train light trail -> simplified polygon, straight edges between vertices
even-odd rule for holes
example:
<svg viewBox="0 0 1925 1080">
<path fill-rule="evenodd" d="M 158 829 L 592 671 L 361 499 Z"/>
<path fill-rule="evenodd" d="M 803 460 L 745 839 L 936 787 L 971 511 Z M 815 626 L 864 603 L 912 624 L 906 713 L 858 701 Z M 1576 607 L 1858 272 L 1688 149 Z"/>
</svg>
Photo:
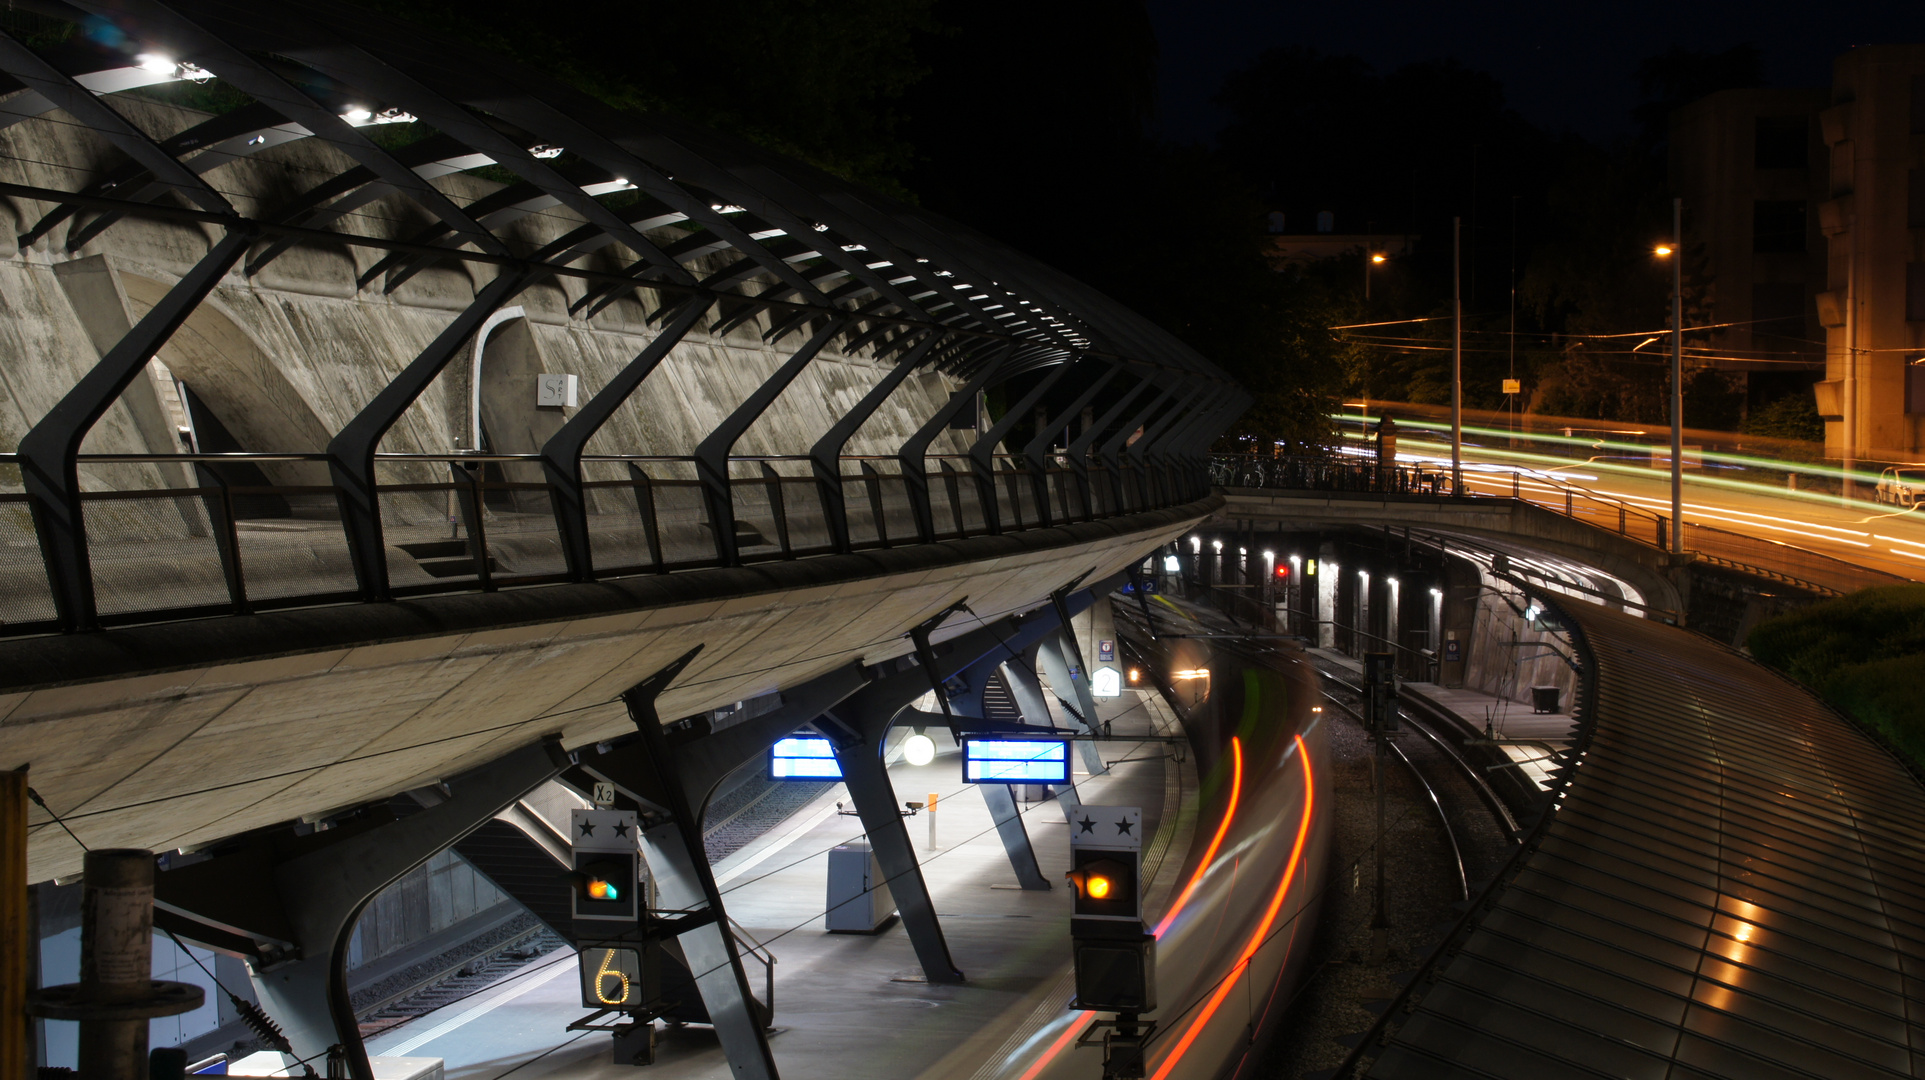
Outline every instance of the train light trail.
<svg viewBox="0 0 1925 1080">
<path fill-rule="evenodd" d="M 1243 755 L 1240 738 L 1234 735 L 1231 740 L 1232 760 L 1232 781 L 1229 801 L 1215 834 L 1200 860 L 1196 870 L 1170 909 L 1156 927 L 1154 935 L 1160 939 L 1188 903 L 1209 871 L 1235 817 L 1240 802 L 1243 767 Z"/>
<path fill-rule="evenodd" d="M 1251 960 L 1265 943 L 1295 877 L 1307 842 L 1314 806 L 1314 782 L 1307 749 L 1300 734 L 1295 737 L 1296 750 L 1304 776 L 1304 803 L 1297 835 L 1287 865 L 1261 921 L 1250 937 L 1237 961 L 1221 980 L 1203 1008 L 1151 1079 L 1165 1080 L 1228 996 L 1239 983 Z"/>
</svg>

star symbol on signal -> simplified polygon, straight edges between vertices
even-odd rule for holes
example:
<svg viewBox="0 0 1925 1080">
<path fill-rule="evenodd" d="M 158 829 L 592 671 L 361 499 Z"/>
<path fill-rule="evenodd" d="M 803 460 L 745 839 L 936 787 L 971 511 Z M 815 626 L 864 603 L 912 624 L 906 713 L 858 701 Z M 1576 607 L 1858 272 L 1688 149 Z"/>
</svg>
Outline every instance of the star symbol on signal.
<svg viewBox="0 0 1925 1080">
<path fill-rule="evenodd" d="M 585 837 L 594 835 L 594 826 L 591 822 L 583 821 L 580 826 L 581 831 L 581 835 Z"/>
<path fill-rule="evenodd" d="M 614 825 L 614 835 L 618 838 L 626 838 L 628 835 L 629 825 L 625 822 L 619 822 Z"/>
<path fill-rule="evenodd" d="M 1116 822 L 1119 835 L 1133 835 L 1131 831 L 1133 824 L 1129 819 L 1121 819 Z"/>
<path fill-rule="evenodd" d="M 1093 833 L 1096 822 L 1087 816 L 1077 823 L 1080 827 L 1082 833 Z"/>
</svg>

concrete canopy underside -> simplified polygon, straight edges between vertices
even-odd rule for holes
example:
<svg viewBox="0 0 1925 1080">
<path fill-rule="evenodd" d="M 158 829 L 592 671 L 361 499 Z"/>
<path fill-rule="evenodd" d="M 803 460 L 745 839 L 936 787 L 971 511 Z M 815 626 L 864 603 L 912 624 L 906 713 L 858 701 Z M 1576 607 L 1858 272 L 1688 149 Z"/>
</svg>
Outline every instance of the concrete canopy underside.
<svg viewBox="0 0 1925 1080">
<path fill-rule="evenodd" d="M 1113 574 L 1194 526 L 1218 506 L 1214 498 L 1179 508 L 1045 530 L 750 567 L 299 611 L 0 643 L 0 762 L 31 765 L 36 789 L 89 846 L 171 849 L 367 802 L 452 776 L 553 732 L 572 749 L 633 730 L 618 694 L 699 644 L 703 650 L 661 699 L 660 714 L 676 718 L 798 684 L 851 663 L 874 664 L 912 652 L 907 630 L 962 599 L 973 611 L 952 616 L 935 641 L 1044 603 L 1055 589 Z M 29 850 L 31 881 L 77 872 L 81 849 L 35 808 Z"/>
</svg>

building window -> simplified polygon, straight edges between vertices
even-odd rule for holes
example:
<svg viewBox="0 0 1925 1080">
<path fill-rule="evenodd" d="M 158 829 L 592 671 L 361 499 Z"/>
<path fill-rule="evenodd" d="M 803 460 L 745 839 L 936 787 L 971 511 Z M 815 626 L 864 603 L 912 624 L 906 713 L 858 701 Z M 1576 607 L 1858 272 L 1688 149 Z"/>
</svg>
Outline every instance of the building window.
<svg viewBox="0 0 1925 1080">
<path fill-rule="evenodd" d="M 1796 351 L 1803 346 L 1806 335 L 1806 304 L 1805 285 L 1800 282 L 1758 282 L 1751 285 L 1753 348 L 1770 351 Z"/>
<path fill-rule="evenodd" d="M 1906 286 L 1906 320 L 1913 322 L 1925 322 L 1925 263 L 1914 262 L 1907 265 Z"/>
<path fill-rule="evenodd" d="M 1806 204 L 1802 201 L 1771 201 L 1761 200 L 1754 203 L 1754 218 L 1753 249 L 1755 253 L 1800 253 L 1806 250 Z"/>
<path fill-rule="evenodd" d="M 1792 168 L 1803 169 L 1808 165 L 1809 131 L 1809 119 L 1805 116 L 1756 117 L 1755 130 L 1754 163 L 1758 169 Z"/>
</svg>

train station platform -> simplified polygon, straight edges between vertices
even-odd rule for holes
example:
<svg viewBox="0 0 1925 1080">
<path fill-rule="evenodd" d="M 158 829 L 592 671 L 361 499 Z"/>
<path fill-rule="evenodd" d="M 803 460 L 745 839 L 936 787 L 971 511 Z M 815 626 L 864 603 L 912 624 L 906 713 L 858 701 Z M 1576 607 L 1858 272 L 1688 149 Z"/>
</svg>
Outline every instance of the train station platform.
<svg viewBox="0 0 1925 1080">
<path fill-rule="evenodd" d="M 1925 1014 L 1925 871 L 1925 787 L 1898 759 L 1808 692 L 1707 637 L 1576 602 L 1560 604 L 1585 671 L 1575 741 L 1553 772 L 1555 788 L 1515 859 L 1478 898 L 1363 1042 L 1345 1075 L 1384 1078 L 1626 1077 L 1677 1080 L 1864 1080 L 1925 1075 L 1925 1044 L 1917 1018 Z"/>
<path fill-rule="evenodd" d="M 1050 892 L 1020 890 L 983 798 L 961 780 L 960 758 L 948 737 L 931 727 L 939 755 L 926 767 L 895 760 L 889 774 L 899 802 L 922 802 L 937 794 L 934 830 L 924 812 L 907 823 L 953 959 L 967 978 L 961 985 L 928 984 L 899 921 L 872 935 L 831 933 L 824 928 L 828 852 L 863 835 L 858 820 L 837 811 L 850 798 L 838 784 L 714 867 L 725 905 L 743 935 L 775 955 L 773 1054 L 786 1076 L 980 1078 L 1019 1074 L 1047 1036 L 1059 1035 L 1070 999 L 1069 892 L 1063 881 L 1069 857 L 1065 815 L 1057 799 L 1018 804 Z M 373 1056 L 442 1057 L 446 1080 L 631 1077 L 633 1067 L 614 1064 L 607 1034 L 564 1030 L 583 1015 L 574 952 L 566 949 L 469 998 L 370 1038 Z M 1192 764 L 1171 759 L 1168 746 L 1140 736 L 1182 733 L 1168 706 L 1154 694 L 1125 688 L 1122 697 L 1099 701 L 1098 718 L 1111 724 L 1113 738 L 1097 743 L 1103 761 L 1119 763 L 1102 775 L 1088 776 L 1076 762 L 1075 791 L 1085 804 L 1141 806 L 1146 834 L 1145 867 L 1160 866 L 1146 898 L 1165 905 L 1193 828 L 1195 780 Z M 689 1080 L 730 1077 L 729 1062 L 707 1028 L 663 1028 L 653 1075 Z M 758 996 L 765 988 L 762 966 L 749 959 L 750 980 Z"/>
<path fill-rule="evenodd" d="M 1518 702 L 1469 687 L 1449 687 L 1428 681 L 1400 681 L 1398 693 L 1454 720 L 1466 736 L 1486 738 L 1515 765 L 1519 773 L 1545 791 L 1549 788 L 1556 757 L 1571 745 L 1577 729 L 1573 702 L 1563 700 L 1558 711 L 1536 713 L 1529 702 Z M 1320 661 L 1339 667 L 1362 680 L 1362 663 L 1336 650 L 1312 648 L 1308 653 Z"/>
</svg>

